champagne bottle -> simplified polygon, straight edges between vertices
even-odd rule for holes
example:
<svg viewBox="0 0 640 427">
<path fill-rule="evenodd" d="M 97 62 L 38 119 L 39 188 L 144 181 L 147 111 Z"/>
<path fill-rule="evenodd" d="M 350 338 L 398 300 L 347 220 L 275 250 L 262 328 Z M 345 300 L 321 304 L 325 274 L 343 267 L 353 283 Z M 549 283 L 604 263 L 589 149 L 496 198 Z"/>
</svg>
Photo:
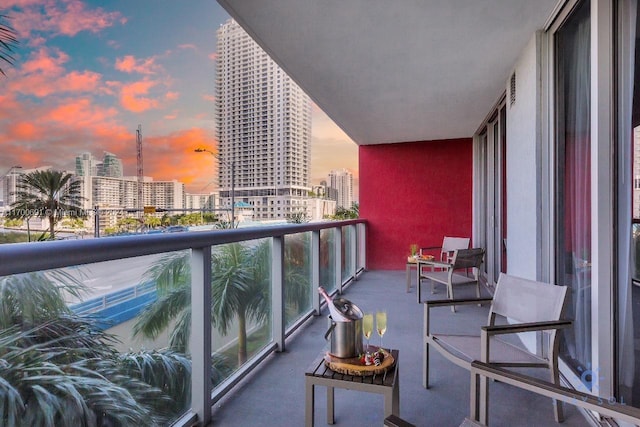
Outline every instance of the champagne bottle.
<svg viewBox="0 0 640 427">
<path fill-rule="evenodd" d="M 342 313 L 336 306 L 332 298 L 328 294 L 322 286 L 318 288 L 319 293 L 323 296 L 327 303 L 328 308 L 331 316 L 334 321 L 343 322 L 347 322 L 352 321 Z"/>
</svg>

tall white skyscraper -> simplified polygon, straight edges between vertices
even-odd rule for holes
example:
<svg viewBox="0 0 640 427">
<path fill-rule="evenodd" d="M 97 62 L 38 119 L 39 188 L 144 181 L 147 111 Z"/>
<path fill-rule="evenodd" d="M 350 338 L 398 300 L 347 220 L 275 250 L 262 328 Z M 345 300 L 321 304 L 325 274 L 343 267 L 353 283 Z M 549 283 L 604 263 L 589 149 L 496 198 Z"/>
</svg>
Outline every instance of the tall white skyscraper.
<svg viewBox="0 0 640 427">
<path fill-rule="evenodd" d="M 329 197 L 337 201 L 336 206 L 350 209 L 353 202 L 353 177 L 352 173 L 345 169 L 340 170 L 334 170 L 329 173 L 328 180 Z"/>
<path fill-rule="evenodd" d="M 235 203 L 244 202 L 254 206 L 254 219 L 286 219 L 290 214 L 305 211 L 310 182 L 311 100 L 274 62 L 235 21 L 229 20 L 217 30 L 216 124 L 218 133 L 220 162 L 219 175 L 220 195 L 224 206 L 230 207 L 232 183 L 232 165 L 235 165 Z"/>
</svg>

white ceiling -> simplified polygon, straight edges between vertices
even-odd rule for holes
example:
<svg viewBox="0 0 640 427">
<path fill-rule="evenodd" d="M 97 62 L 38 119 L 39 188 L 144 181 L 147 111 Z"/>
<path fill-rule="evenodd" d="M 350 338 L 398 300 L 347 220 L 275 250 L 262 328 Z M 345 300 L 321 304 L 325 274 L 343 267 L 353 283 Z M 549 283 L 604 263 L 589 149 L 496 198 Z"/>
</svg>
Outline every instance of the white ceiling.
<svg viewBox="0 0 640 427">
<path fill-rule="evenodd" d="M 359 145 L 471 137 L 503 92 L 518 56 L 537 30 L 542 28 L 559 0 L 241 0 L 217 0 L 311 97 L 321 109 Z"/>
</svg>

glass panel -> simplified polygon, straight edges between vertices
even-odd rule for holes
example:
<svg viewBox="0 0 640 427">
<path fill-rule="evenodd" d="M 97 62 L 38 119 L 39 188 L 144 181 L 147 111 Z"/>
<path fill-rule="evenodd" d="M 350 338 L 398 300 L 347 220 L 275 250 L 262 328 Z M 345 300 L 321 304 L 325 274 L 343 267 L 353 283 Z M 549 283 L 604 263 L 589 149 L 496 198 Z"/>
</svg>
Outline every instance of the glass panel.
<svg viewBox="0 0 640 427">
<path fill-rule="evenodd" d="M 320 233 L 320 284 L 329 292 L 336 289 L 335 278 L 335 252 L 334 239 L 335 234 L 334 229 L 323 229 Z"/>
<path fill-rule="evenodd" d="M 160 260 L 162 256 L 148 256 L 47 271 L 0 277 L 0 323 L 0 357 L 3 361 L 1 376 L 7 381 L 3 391 L 10 389 L 31 405 L 18 413 L 25 424 L 40 425 L 51 416 L 61 425 L 91 424 L 96 421 L 100 425 L 118 425 L 141 424 L 168 425 L 190 407 L 191 361 L 185 348 L 169 348 L 170 337 L 162 327 L 162 320 L 155 318 L 147 323 L 152 329 L 141 328 L 140 320 L 154 303 L 162 298 L 161 285 L 145 274 Z M 15 398 L 4 401 L 7 411 L 19 403 Z M 190 305 L 188 298 L 183 308 L 189 311 Z M 177 279 L 167 286 L 173 289 Z M 180 257 L 181 253 L 167 255 Z"/>
<path fill-rule="evenodd" d="M 311 232 L 289 235 L 285 239 L 284 271 L 285 283 L 284 295 L 285 299 L 285 327 L 288 327 L 295 323 L 298 319 L 311 310 L 312 306 L 312 296 L 316 293 L 311 291 Z"/>
<path fill-rule="evenodd" d="M 570 295 L 566 315 L 574 321 L 573 328 L 563 331 L 561 343 L 561 356 L 570 365 L 588 386 L 591 382 L 590 374 L 591 362 L 591 250 L 590 121 L 590 4 L 584 0 L 556 34 L 555 42 L 556 62 L 556 129 L 556 220 L 555 225 L 556 283 L 570 287 Z"/>
<path fill-rule="evenodd" d="M 229 364 L 234 370 L 240 367 L 272 341 L 271 314 L 271 238 L 216 246 L 212 248 L 212 351 L 221 355 L 219 362 L 224 368 Z"/>
<path fill-rule="evenodd" d="M 353 270 L 351 255 L 351 249 L 354 236 L 352 232 L 352 227 L 346 226 L 342 228 L 342 266 L 341 275 L 343 284 L 351 277 L 351 273 Z"/>
</svg>

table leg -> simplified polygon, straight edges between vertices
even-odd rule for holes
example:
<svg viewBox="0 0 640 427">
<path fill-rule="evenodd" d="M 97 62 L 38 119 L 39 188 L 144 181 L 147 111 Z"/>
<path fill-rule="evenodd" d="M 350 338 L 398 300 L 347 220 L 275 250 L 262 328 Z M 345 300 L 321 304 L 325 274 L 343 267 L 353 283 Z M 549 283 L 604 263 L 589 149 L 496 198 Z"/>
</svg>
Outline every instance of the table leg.
<svg viewBox="0 0 640 427">
<path fill-rule="evenodd" d="M 329 424 L 333 425 L 334 423 L 334 387 L 327 386 L 327 424 Z"/>
<path fill-rule="evenodd" d="M 420 275 L 421 271 L 421 267 L 419 263 L 417 263 L 416 268 L 416 284 L 417 302 L 421 304 L 421 280 Z"/>
<path fill-rule="evenodd" d="M 305 386 L 305 427 L 314 427 L 314 415 L 315 411 L 314 405 L 315 401 L 314 396 L 315 387 L 313 383 L 307 379 Z"/>
<path fill-rule="evenodd" d="M 384 416 L 385 418 L 391 415 L 400 416 L 399 399 L 399 372 L 396 371 L 396 382 L 394 386 L 390 390 L 386 390 L 384 394 Z"/>
<path fill-rule="evenodd" d="M 411 279 L 410 274 L 411 266 L 408 262 L 406 265 L 406 292 L 408 293 L 410 292 L 411 284 Z"/>
</svg>

